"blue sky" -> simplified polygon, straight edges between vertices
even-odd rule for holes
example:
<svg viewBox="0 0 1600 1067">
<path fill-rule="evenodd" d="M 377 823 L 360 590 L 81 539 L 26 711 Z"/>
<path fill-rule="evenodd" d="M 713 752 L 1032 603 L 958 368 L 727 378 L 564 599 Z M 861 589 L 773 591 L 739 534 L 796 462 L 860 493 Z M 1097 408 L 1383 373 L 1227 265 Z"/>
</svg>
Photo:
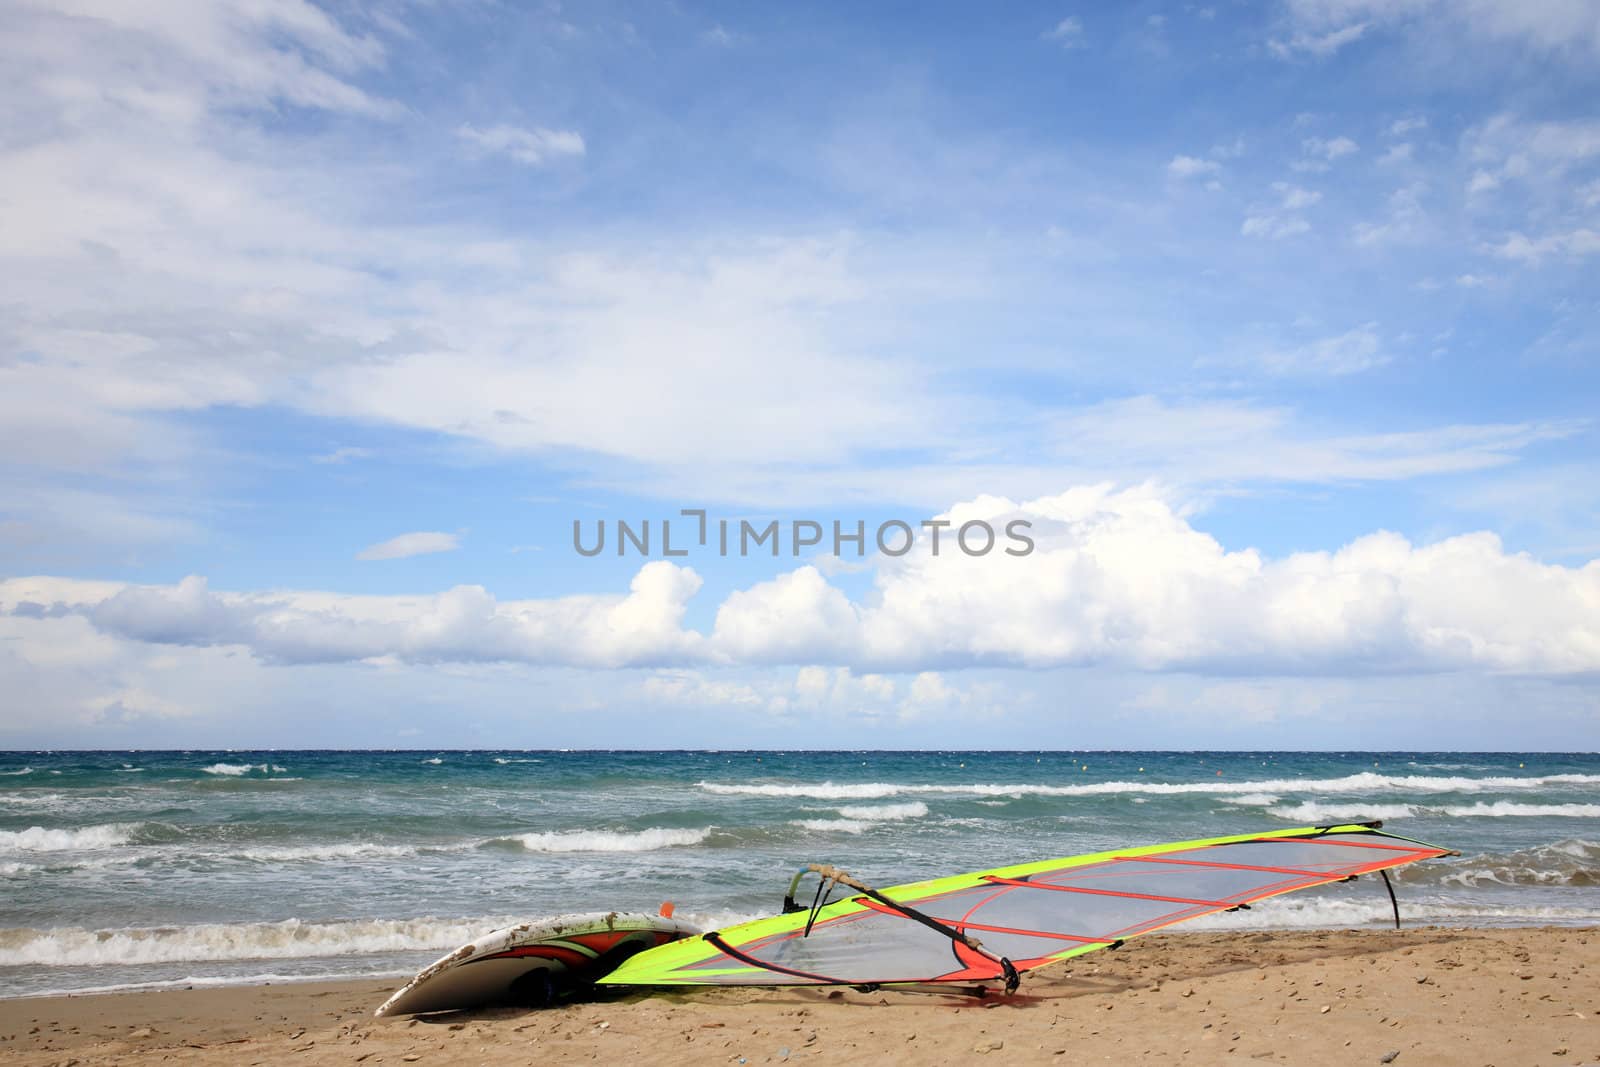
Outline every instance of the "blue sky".
<svg viewBox="0 0 1600 1067">
<path fill-rule="evenodd" d="M 1595 748 L 1600 738 L 1600 496 L 1595 413 L 1600 392 L 1600 12 L 1581 0 L 1287 0 L 1261 3 L 871 7 L 637 5 L 100 3 L 16 3 L 0 16 L 0 253 L 8 288 L 0 308 L 0 745 L 736 745 L 1303 746 Z M 949 514 L 1036 522 L 1041 551 L 1024 560 L 767 558 L 583 559 L 571 549 L 571 523 L 665 518 L 697 506 L 721 516 L 878 522 Z"/>
</svg>

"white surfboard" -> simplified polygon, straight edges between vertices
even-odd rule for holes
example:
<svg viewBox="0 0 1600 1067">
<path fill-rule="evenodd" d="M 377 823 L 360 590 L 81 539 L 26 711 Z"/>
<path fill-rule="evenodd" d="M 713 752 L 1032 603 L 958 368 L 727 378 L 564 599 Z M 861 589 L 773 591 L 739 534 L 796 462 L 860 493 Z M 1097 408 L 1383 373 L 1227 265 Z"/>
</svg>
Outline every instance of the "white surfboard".
<svg viewBox="0 0 1600 1067">
<path fill-rule="evenodd" d="M 497 1003 L 543 1005 L 564 990 L 592 983 L 638 952 L 702 932 L 696 927 L 671 917 L 671 905 L 663 905 L 663 914 L 609 913 L 570 914 L 537 920 L 490 932 L 428 966 L 377 1009 L 376 1016 L 407 1014 L 471 1008 Z"/>
</svg>

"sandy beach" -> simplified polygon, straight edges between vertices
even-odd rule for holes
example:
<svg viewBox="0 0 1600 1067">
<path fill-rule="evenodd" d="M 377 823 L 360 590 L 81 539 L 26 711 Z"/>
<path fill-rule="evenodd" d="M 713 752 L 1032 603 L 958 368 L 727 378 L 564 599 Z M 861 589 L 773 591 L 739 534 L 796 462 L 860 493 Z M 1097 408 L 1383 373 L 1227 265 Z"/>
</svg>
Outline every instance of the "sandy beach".
<svg viewBox="0 0 1600 1067">
<path fill-rule="evenodd" d="M 900 1064 L 956 1062 L 989 1055 L 1012 1062 L 1097 1062 L 1494 1064 L 1600 1062 L 1600 930 L 1564 928 L 1492 930 L 1421 928 L 1396 932 L 1327 931 L 1155 936 L 1027 977 L 1016 997 L 990 999 L 806 989 L 637 993 L 537 1012 L 501 1008 L 415 1019 L 370 1017 L 394 984 L 374 981 L 199 989 L 0 1001 L 0 1058 L 17 1064 L 178 1063 L 298 1064 L 705 1063 L 773 1063 L 841 1059 Z"/>
</svg>

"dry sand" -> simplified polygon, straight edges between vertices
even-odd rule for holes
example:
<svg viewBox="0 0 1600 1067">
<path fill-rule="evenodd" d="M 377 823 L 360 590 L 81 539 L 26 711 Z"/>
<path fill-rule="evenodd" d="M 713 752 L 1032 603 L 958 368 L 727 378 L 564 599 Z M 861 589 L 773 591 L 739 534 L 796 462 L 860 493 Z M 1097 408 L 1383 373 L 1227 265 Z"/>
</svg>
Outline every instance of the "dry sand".
<svg viewBox="0 0 1600 1067">
<path fill-rule="evenodd" d="M 332 1064 L 777 1063 L 815 1061 L 885 1064 L 1020 1062 L 1379 1064 L 1571 1064 L 1600 1062 L 1600 929 L 1457 930 L 1429 928 L 1397 932 L 1312 932 L 1153 936 L 1027 977 L 1016 997 L 987 999 L 806 989 L 640 993 L 535 1012 L 501 1008 L 416 1019 L 374 1020 L 370 1014 L 394 986 L 370 981 L 170 991 L 0 1001 L 0 1061 L 10 1064 Z"/>
</svg>

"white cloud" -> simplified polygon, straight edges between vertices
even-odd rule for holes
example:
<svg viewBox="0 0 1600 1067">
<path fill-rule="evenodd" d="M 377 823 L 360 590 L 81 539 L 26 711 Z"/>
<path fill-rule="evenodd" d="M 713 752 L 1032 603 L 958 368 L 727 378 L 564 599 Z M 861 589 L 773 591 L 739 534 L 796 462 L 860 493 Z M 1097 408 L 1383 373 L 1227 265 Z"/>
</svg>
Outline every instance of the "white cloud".
<svg viewBox="0 0 1600 1067">
<path fill-rule="evenodd" d="M 1381 166 L 1394 166 L 1411 161 L 1413 157 L 1414 147 L 1410 142 L 1405 142 L 1392 145 L 1378 158 L 1377 163 Z"/>
<path fill-rule="evenodd" d="M 457 534 L 438 532 L 409 532 L 367 547 L 358 553 L 356 559 L 364 561 L 390 560 L 458 550 L 460 538 Z"/>
<path fill-rule="evenodd" d="M 340 465 L 357 460 L 371 458 L 376 454 L 374 450 L 362 447 L 348 446 L 338 448 L 328 453 L 313 456 L 312 461 L 319 464 L 330 465 Z"/>
<path fill-rule="evenodd" d="M 1332 55 L 1342 48 L 1360 39 L 1368 29 L 1368 23 L 1354 23 L 1321 33 L 1297 32 L 1285 40 L 1273 39 L 1268 41 L 1268 49 L 1280 58 L 1287 59 L 1301 53 L 1323 58 Z"/>
<path fill-rule="evenodd" d="M 1368 323 L 1341 334 L 1320 339 L 1286 349 L 1269 351 L 1262 356 L 1263 365 L 1273 373 L 1342 376 L 1357 373 L 1387 363 L 1390 357 L 1383 351 L 1375 323 Z"/>
<path fill-rule="evenodd" d="M 1514 232 L 1491 250 L 1500 257 L 1537 265 L 1548 257 L 1559 256 L 1577 259 L 1600 253 L 1600 231 L 1587 228 L 1578 228 L 1569 231 L 1548 234 L 1535 238 L 1530 238 L 1519 232 Z"/>
<path fill-rule="evenodd" d="M 1241 225 L 1240 233 L 1245 236 L 1259 237 L 1277 240 L 1305 233 L 1310 230 L 1310 225 L 1305 219 L 1297 217 L 1283 217 L 1271 214 L 1249 215 Z"/>
<path fill-rule="evenodd" d="M 1548 55 L 1568 55 L 1580 60 L 1600 50 L 1600 8 L 1585 0 L 1340 0 L 1287 0 L 1286 9 L 1290 38 L 1288 42 L 1270 41 L 1268 46 L 1282 57 L 1301 50 L 1324 56 L 1378 28 L 1401 28 L 1432 38 L 1457 35 L 1493 42 L 1513 41 Z"/>
<path fill-rule="evenodd" d="M 1428 128 L 1428 121 L 1425 117 L 1417 116 L 1409 116 L 1393 121 L 1388 128 L 1389 135 L 1393 137 L 1401 137 L 1415 131 Z"/>
<path fill-rule="evenodd" d="M 883 569 L 848 641 L 854 664 L 892 670 L 997 664 L 1036 667 L 1117 662 L 1148 670 L 1251 670 L 1269 674 L 1468 669 L 1561 673 L 1600 669 L 1600 619 L 1589 606 L 1600 593 L 1600 560 L 1581 569 L 1550 566 L 1505 552 L 1492 534 L 1472 534 L 1418 547 L 1391 533 L 1372 534 L 1332 553 L 1305 553 L 1270 562 L 1253 550 L 1231 552 L 1191 526 L 1161 497 L 1147 490 L 1082 489 L 1018 506 L 998 499 L 951 509 L 950 518 L 1031 516 L 1039 535 L 1039 551 L 1027 558 L 946 559 L 919 552 Z M 736 635 L 741 648 L 793 652 L 785 628 L 794 618 L 750 612 L 751 627 Z M 820 660 L 835 657 L 841 642 L 833 637 L 815 649 Z"/>
<path fill-rule="evenodd" d="M 264 4 L 241 0 L 138 4 L 106 3 L 99 0 L 21 1 L 7 58 L 22 72 L 36 72 L 53 60 L 99 57 L 99 67 L 84 66 L 109 80 L 129 79 L 137 84 L 89 84 L 70 78 L 44 78 L 36 82 L 58 101 L 94 105 L 108 102 L 169 121 L 195 121 L 208 106 L 266 108 L 279 103 L 378 118 L 398 118 L 405 109 L 392 101 L 369 94 L 352 83 L 350 76 L 384 65 L 385 49 L 376 36 L 354 34 L 319 8 L 301 0 Z"/>
<path fill-rule="evenodd" d="M 1241 226 L 1241 235 L 1276 240 L 1298 235 L 1310 231 L 1310 225 L 1303 217 L 1294 213 L 1318 203 L 1322 197 L 1322 193 L 1283 182 L 1273 182 L 1272 189 L 1279 199 L 1273 207 L 1258 207 L 1249 214 Z"/>
<path fill-rule="evenodd" d="M 1331 139 L 1325 139 L 1316 137 L 1304 139 L 1301 144 L 1304 153 L 1330 162 L 1359 151 L 1359 145 L 1348 137 L 1339 136 Z"/>
<path fill-rule="evenodd" d="M 1382 222 L 1359 222 L 1352 230 L 1353 240 L 1359 245 L 1369 246 L 1394 241 L 1415 240 L 1421 231 L 1424 220 L 1423 200 L 1427 191 L 1423 183 L 1415 182 L 1394 190 L 1387 199 L 1388 215 Z"/>
<path fill-rule="evenodd" d="M 1042 35 L 1044 39 L 1053 41 L 1065 48 L 1077 48 L 1085 46 L 1083 26 L 1081 20 L 1074 16 L 1069 16 L 1062 19 L 1052 28 Z"/>
<path fill-rule="evenodd" d="M 1176 155 L 1167 165 L 1167 171 L 1170 176 L 1180 179 L 1206 175 L 1214 175 L 1220 171 L 1220 165 L 1217 161 L 1182 155 Z"/>
<path fill-rule="evenodd" d="M 541 127 L 526 128 L 505 124 L 498 124 L 481 129 L 470 125 L 464 125 L 457 129 L 457 136 L 482 153 L 505 155 L 518 162 L 531 166 L 541 166 L 564 157 L 577 157 L 585 154 L 586 146 L 583 137 L 575 131 L 549 129 Z"/>
<path fill-rule="evenodd" d="M 641 686 L 644 696 L 657 701 L 693 707 L 716 705 L 747 708 L 774 706 L 773 700 L 763 695 L 752 685 L 725 679 L 708 678 L 701 672 L 693 670 L 662 670 L 645 679 Z"/>
<path fill-rule="evenodd" d="M 1322 200 L 1322 194 L 1318 191 L 1310 190 L 1284 182 L 1275 182 L 1271 188 L 1281 196 L 1280 208 L 1287 211 L 1293 211 L 1314 205 Z"/>
<path fill-rule="evenodd" d="M 1304 675 L 1469 670 L 1560 675 L 1600 671 L 1600 560 L 1579 568 L 1550 565 L 1505 550 L 1493 534 L 1472 533 L 1421 546 L 1384 531 L 1359 538 L 1337 551 L 1299 553 L 1273 561 L 1254 549 L 1230 550 L 1191 525 L 1174 503 L 1152 488 L 1116 490 L 1102 485 L 1022 503 L 988 497 L 950 509 L 951 521 L 1028 519 L 1037 548 L 1029 557 L 930 555 L 924 543 L 905 558 L 881 561 L 872 594 L 853 604 L 809 566 L 727 597 L 710 637 L 682 628 L 684 612 L 701 583 L 693 571 L 658 560 L 640 568 L 628 595 L 499 602 L 481 587 L 461 587 L 433 596 L 355 596 L 314 592 L 214 593 L 197 577 L 167 588 L 34 577 L 0 582 L 2 618 L 59 627 L 89 620 L 103 636 L 153 644 L 244 648 L 267 662 L 540 663 L 588 667 L 801 664 L 792 699 L 894 699 L 896 686 L 882 672 L 944 671 L 977 666 L 1034 668 L 1107 664 L 1138 670 Z M 735 688 L 706 690 L 690 676 L 668 674 L 655 684 L 661 696 L 739 703 L 776 696 Z M 934 699 L 939 685 L 932 678 L 912 687 L 912 699 Z"/>
</svg>

